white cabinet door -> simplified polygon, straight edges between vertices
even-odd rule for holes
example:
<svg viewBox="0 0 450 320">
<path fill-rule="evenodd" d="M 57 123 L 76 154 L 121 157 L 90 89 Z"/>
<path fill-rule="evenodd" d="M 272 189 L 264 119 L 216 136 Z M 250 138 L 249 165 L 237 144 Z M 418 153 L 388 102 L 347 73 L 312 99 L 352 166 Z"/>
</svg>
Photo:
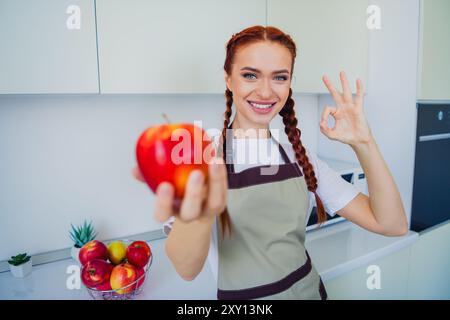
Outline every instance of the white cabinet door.
<svg viewBox="0 0 450 320">
<path fill-rule="evenodd" d="M 408 293 L 408 299 L 450 299 L 450 221 L 437 227 L 421 233 L 418 241 L 412 246 L 411 251 L 410 271 Z"/>
<path fill-rule="evenodd" d="M 340 70 L 345 71 L 349 79 L 352 91 L 356 93 L 356 77 L 360 78 L 363 82 L 367 93 L 368 57 L 368 29 L 366 25 L 368 0 L 268 0 L 268 17 L 267 24 L 277 27 L 290 35 L 296 43 L 297 53 L 292 87 L 294 92 L 307 93 L 329 93 L 322 81 L 322 75 L 327 74 L 334 84 L 340 88 L 339 75 Z"/>
<path fill-rule="evenodd" d="M 42 0 L 36 1 L 28 0 L 0 0 L 0 93 L 12 94 L 33 93 L 98 93 L 98 73 L 96 47 L 95 18 L 94 2 L 90 0 Z M 80 29 L 76 29 L 78 21 Z"/>
<path fill-rule="evenodd" d="M 220 1 L 200 0 L 185 1 L 181 0 L 154 1 L 144 0 L 97 0 L 97 14 L 100 78 L 100 92 L 105 93 L 222 93 L 226 90 L 223 68 L 226 42 L 235 33 L 246 27 L 257 24 L 266 25 L 266 0 L 224 0 Z"/>
<path fill-rule="evenodd" d="M 419 91 L 418 98 L 424 100 L 450 100 L 450 21 L 449 17 L 450 11 L 450 0 L 421 0 L 421 36 L 419 56 L 420 57 L 419 68 Z"/>
<path fill-rule="evenodd" d="M 411 248 L 408 247 L 399 251 L 370 263 L 347 273 L 339 277 L 326 282 L 324 284 L 330 299 L 358 300 L 363 299 L 407 299 L 409 261 Z"/>
</svg>

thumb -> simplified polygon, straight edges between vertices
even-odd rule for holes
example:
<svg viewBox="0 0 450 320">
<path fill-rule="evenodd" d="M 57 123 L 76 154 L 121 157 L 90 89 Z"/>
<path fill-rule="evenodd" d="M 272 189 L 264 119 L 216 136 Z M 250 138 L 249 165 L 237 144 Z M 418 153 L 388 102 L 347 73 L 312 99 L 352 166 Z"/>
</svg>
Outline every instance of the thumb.
<svg viewBox="0 0 450 320">
<path fill-rule="evenodd" d="M 326 121 L 322 120 L 320 123 L 320 130 L 324 135 L 333 140 L 336 138 L 334 128 L 330 128 L 329 129 L 328 124 Z"/>
</svg>

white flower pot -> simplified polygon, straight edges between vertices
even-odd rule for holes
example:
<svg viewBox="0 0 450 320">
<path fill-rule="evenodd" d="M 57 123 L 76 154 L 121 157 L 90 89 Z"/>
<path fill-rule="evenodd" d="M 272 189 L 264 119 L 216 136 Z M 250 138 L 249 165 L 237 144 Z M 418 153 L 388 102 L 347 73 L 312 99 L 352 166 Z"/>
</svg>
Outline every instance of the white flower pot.
<svg viewBox="0 0 450 320">
<path fill-rule="evenodd" d="M 71 256 L 77 263 L 81 263 L 79 261 L 79 252 L 81 248 L 78 248 L 74 246 L 71 249 Z"/>
<path fill-rule="evenodd" d="M 17 266 L 16 266 L 9 264 L 10 270 L 13 276 L 18 278 L 22 278 L 27 276 L 27 275 L 31 273 L 32 269 L 32 263 L 31 258 L 29 261 L 21 265 Z"/>
</svg>

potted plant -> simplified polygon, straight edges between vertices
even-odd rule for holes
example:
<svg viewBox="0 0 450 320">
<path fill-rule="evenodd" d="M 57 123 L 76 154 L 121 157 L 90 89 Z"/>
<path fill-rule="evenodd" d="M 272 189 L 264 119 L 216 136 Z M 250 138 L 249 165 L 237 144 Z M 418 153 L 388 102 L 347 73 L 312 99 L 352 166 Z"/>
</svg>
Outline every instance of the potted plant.
<svg viewBox="0 0 450 320">
<path fill-rule="evenodd" d="M 15 256 L 12 256 L 10 260 L 8 260 L 9 265 L 11 273 L 16 277 L 21 278 L 22 278 L 28 275 L 32 270 L 32 265 L 31 256 L 27 255 L 27 253 L 22 253 L 24 254 L 19 254 Z"/>
<path fill-rule="evenodd" d="M 87 243 L 95 239 L 97 235 L 92 225 L 92 221 L 88 223 L 85 220 L 82 225 L 75 227 L 71 224 L 71 228 L 70 235 L 71 239 L 74 241 L 74 245 L 71 249 L 71 255 L 73 259 L 79 262 L 79 252 L 82 247 Z"/>
</svg>

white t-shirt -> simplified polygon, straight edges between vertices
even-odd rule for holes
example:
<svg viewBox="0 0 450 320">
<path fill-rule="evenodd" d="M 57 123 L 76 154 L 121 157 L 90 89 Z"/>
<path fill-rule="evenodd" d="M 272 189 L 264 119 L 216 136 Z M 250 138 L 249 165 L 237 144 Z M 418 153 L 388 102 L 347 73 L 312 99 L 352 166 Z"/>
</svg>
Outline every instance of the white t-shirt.
<svg viewBox="0 0 450 320">
<path fill-rule="evenodd" d="M 318 186 L 317 191 L 318 195 L 322 201 L 326 211 L 330 216 L 334 216 L 336 212 L 346 206 L 351 200 L 357 196 L 359 192 L 354 185 L 346 181 L 335 171 L 322 161 L 313 153 L 306 151 L 306 154 L 314 170 Z M 284 162 L 276 144 L 272 139 L 255 139 L 233 138 L 233 159 L 234 169 L 236 173 L 254 166 L 273 164 L 282 164 Z M 217 244 L 218 226 L 217 216 L 212 229 L 211 240 L 207 259 L 217 283 L 218 273 L 218 257 Z M 291 144 L 283 144 L 282 145 L 292 163 L 296 161 L 294 151 Z M 307 223 L 312 210 L 316 203 L 314 194 L 309 191 L 309 204 L 308 215 L 306 219 Z M 163 232 L 168 236 L 175 218 L 172 216 L 163 225 Z"/>
</svg>

